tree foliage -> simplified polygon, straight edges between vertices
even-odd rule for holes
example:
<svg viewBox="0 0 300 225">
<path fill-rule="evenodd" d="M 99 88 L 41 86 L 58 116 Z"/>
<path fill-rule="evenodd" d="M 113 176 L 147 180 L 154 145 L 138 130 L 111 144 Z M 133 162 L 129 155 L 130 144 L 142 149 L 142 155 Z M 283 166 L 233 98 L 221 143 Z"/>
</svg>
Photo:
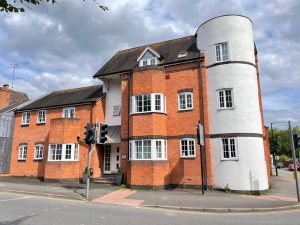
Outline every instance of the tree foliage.
<svg viewBox="0 0 300 225">
<path fill-rule="evenodd" d="M 30 8 L 31 6 L 35 6 L 40 4 L 43 0 L 0 0 L 0 12 L 13 13 L 25 12 L 25 8 Z M 105 11 L 109 10 L 107 9 L 109 8 L 103 5 L 99 4 L 97 0 L 90 0 L 93 1 L 101 10 Z M 57 3 L 57 0 L 44 0 L 44 3 L 45 2 L 53 4 Z M 87 0 L 83 0 L 81 1 L 85 1 Z"/>
<path fill-rule="evenodd" d="M 291 146 L 289 132 L 288 130 L 284 130 L 276 128 L 273 128 L 273 139 L 272 136 L 272 132 L 270 128 L 268 132 L 269 136 L 269 140 L 271 151 L 272 154 L 281 155 L 286 155 L 290 157 L 292 157 Z M 300 135 L 300 127 L 298 126 L 294 127 L 293 126 L 292 132 L 298 134 L 299 137 Z M 298 155 L 300 148 L 299 148 L 297 149 L 296 150 L 296 155 Z"/>
</svg>

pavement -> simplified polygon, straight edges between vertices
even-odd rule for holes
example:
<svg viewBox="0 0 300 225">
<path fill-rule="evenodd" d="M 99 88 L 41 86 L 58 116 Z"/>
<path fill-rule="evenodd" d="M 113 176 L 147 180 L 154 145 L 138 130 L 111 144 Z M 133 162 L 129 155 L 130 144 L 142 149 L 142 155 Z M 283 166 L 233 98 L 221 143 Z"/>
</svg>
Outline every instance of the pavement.
<svg viewBox="0 0 300 225">
<path fill-rule="evenodd" d="M 280 169 L 279 176 L 272 176 L 272 181 L 271 190 L 266 194 L 258 196 L 223 192 L 214 190 L 205 192 L 205 195 L 202 195 L 200 190 L 186 189 L 158 190 L 160 191 L 142 190 L 134 190 L 108 185 L 91 183 L 90 188 L 90 201 L 94 203 L 122 205 L 140 207 L 169 209 L 181 211 L 212 212 L 254 212 L 273 211 L 295 209 L 300 209 L 300 205 L 297 201 L 295 183 L 292 173 L 284 169 Z M 81 184 L 77 185 L 42 182 L 32 179 L 0 177 L 0 192 L 5 193 L 16 193 L 37 196 L 85 201 L 85 185 Z"/>
<path fill-rule="evenodd" d="M 300 215 L 300 209 L 296 210 L 269 212 L 237 213 L 217 213 L 195 212 L 178 211 L 161 209 L 152 209 L 140 207 L 127 206 L 111 204 L 99 204 L 89 201 L 83 201 L 49 198 L 37 196 L 19 194 L 5 193 L 0 192 L 0 224 L 3 225 L 42 225 L 51 225 L 55 224 L 70 225 L 134 225 L 164 225 L 168 224 L 177 225 L 197 225 L 201 224 L 210 225 L 264 225 L 268 224 L 277 225 L 299 225 Z"/>
</svg>

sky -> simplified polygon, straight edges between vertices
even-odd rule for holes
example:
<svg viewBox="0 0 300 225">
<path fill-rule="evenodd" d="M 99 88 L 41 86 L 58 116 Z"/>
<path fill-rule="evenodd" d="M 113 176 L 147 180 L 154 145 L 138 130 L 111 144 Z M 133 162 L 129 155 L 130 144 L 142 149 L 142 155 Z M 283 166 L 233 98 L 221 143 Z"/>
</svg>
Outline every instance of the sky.
<svg viewBox="0 0 300 225">
<path fill-rule="evenodd" d="M 300 0 L 175 0 L 98 0 L 99 3 L 108 7 L 109 11 L 104 12 L 99 9 L 93 0 L 57 0 L 58 4 L 43 3 L 38 6 L 27 8 L 25 13 L 14 14 L 0 13 L 0 85 L 5 83 L 12 84 L 13 64 L 17 64 L 15 71 L 14 90 L 26 92 L 32 100 L 37 97 L 56 90 L 99 84 L 100 80 L 95 80 L 91 77 L 119 50 L 190 35 L 194 35 L 199 25 L 210 18 L 226 14 L 242 14 L 252 19 L 254 28 L 254 36 L 259 56 L 259 65 L 265 122 L 268 127 L 271 122 L 291 120 L 293 125 L 300 125 Z"/>
</svg>

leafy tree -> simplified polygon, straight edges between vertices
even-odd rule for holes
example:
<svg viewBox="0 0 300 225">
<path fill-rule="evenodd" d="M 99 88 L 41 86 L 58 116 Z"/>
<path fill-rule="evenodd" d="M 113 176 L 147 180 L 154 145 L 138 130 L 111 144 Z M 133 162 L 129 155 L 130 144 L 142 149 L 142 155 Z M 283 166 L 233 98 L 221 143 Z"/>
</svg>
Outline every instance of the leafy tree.
<svg viewBox="0 0 300 225">
<path fill-rule="evenodd" d="M 0 12 L 13 13 L 25 12 L 25 8 L 30 8 L 31 6 L 35 6 L 40 4 L 43 0 L 0 0 Z M 97 4 L 100 9 L 104 11 L 107 11 L 108 9 L 109 8 L 100 4 L 99 4 L 97 0 L 90 0 L 92 1 L 96 4 Z M 52 3 L 53 5 L 58 1 L 56 0 L 44 0 L 44 2 Z M 81 1 L 86 1 L 84 0 L 83 0 Z"/>
<path fill-rule="evenodd" d="M 273 128 L 273 140 L 272 137 L 272 132 L 270 128 L 268 132 L 269 136 L 269 140 L 271 151 L 272 154 L 281 155 L 286 155 L 290 157 L 292 157 L 292 156 L 289 131 L 287 130 L 282 130 L 277 128 Z M 300 135 L 300 127 L 298 126 L 294 127 L 293 126 L 292 132 L 298 134 L 299 137 Z M 297 148 L 296 151 L 296 155 L 298 155 L 300 148 Z"/>
</svg>

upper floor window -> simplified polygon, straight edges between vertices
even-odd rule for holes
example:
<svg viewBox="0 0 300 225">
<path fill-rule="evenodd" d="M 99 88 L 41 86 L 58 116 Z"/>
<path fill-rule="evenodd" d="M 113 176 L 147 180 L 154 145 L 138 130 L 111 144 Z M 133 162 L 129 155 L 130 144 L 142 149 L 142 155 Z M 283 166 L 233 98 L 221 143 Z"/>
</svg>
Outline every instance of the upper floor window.
<svg viewBox="0 0 300 225">
<path fill-rule="evenodd" d="M 79 148 L 78 144 L 50 144 L 49 147 L 48 157 L 48 161 L 77 161 L 79 157 Z"/>
<path fill-rule="evenodd" d="M 74 107 L 70 107 L 68 108 L 64 108 L 63 111 L 63 118 L 75 118 L 75 108 Z"/>
<path fill-rule="evenodd" d="M 46 110 L 39 110 L 38 112 L 37 119 L 37 123 L 45 123 L 46 121 Z"/>
<path fill-rule="evenodd" d="M 191 92 L 183 92 L 185 93 L 180 93 L 178 96 L 178 103 L 179 101 L 178 108 L 180 110 L 189 110 L 193 109 L 193 93 Z"/>
<path fill-rule="evenodd" d="M 160 112 L 165 113 L 166 111 L 166 103 L 165 105 L 166 100 L 165 96 L 162 94 L 156 93 L 152 93 L 150 94 L 145 94 L 133 96 L 130 99 L 130 113 L 132 114 L 137 113 L 156 112 Z"/>
<path fill-rule="evenodd" d="M 139 65 L 140 67 L 147 66 L 156 65 L 158 64 L 158 60 L 157 57 L 152 57 L 154 58 L 141 59 Z"/>
<path fill-rule="evenodd" d="M 181 149 L 180 153 L 181 157 L 185 158 L 194 157 L 196 156 L 195 144 L 195 140 L 193 139 L 182 139 L 181 141 L 180 139 Z"/>
<path fill-rule="evenodd" d="M 219 62 L 230 60 L 229 59 L 228 42 L 223 42 L 225 43 L 220 43 L 215 45 L 216 57 L 216 61 Z"/>
<path fill-rule="evenodd" d="M 159 63 L 159 59 L 160 57 L 159 53 L 155 51 L 155 50 L 150 47 L 147 47 L 141 54 L 138 58 L 137 61 L 139 63 L 139 67 L 149 66 L 153 65 L 157 65 Z"/>
<path fill-rule="evenodd" d="M 19 146 L 19 149 L 18 160 L 26 160 L 27 154 L 27 144 L 23 144 Z"/>
<path fill-rule="evenodd" d="M 138 140 L 130 141 L 129 144 L 129 159 L 132 160 L 163 160 L 167 159 L 167 151 L 166 142 L 165 140 L 157 139 L 151 139 L 147 140 Z"/>
<path fill-rule="evenodd" d="M 223 138 L 222 141 L 223 154 L 222 158 L 225 159 L 237 159 L 237 154 L 236 139 L 234 138 Z"/>
<path fill-rule="evenodd" d="M 218 90 L 219 105 L 219 109 L 228 109 L 233 108 L 233 93 L 232 89 L 221 89 L 223 90 Z"/>
<path fill-rule="evenodd" d="M 30 123 L 30 112 L 23 112 L 22 115 L 22 125 L 26 125 Z"/>
<path fill-rule="evenodd" d="M 34 159 L 38 160 L 43 159 L 43 154 L 44 148 L 43 144 L 36 144 L 35 147 Z"/>
</svg>

